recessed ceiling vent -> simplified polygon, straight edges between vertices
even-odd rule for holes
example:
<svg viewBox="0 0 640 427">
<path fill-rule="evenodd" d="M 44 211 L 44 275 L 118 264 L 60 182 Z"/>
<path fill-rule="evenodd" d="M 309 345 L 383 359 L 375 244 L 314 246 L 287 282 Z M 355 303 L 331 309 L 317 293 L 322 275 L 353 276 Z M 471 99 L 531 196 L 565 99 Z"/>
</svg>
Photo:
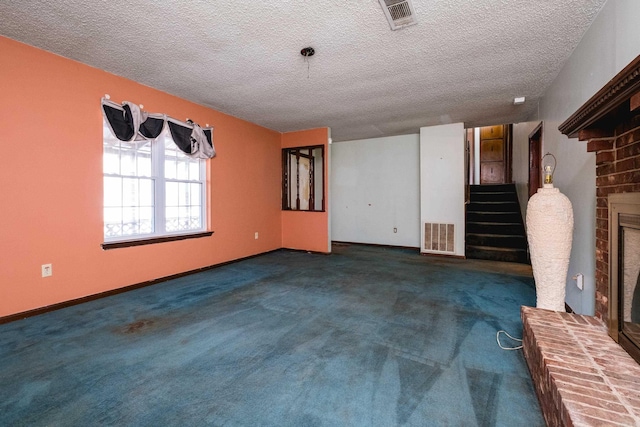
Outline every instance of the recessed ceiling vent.
<svg viewBox="0 0 640 427">
<path fill-rule="evenodd" d="M 397 30 L 412 25 L 417 24 L 417 21 L 415 17 L 415 10 L 410 0 L 379 0 L 385 14 L 392 30 Z"/>
</svg>

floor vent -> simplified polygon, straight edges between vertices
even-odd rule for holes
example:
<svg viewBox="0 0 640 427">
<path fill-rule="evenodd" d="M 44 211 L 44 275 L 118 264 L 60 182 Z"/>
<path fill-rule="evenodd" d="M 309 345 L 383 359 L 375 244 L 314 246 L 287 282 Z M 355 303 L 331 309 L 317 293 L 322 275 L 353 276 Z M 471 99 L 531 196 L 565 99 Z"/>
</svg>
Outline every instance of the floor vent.
<svg viewBox="0 0 640 427">
<path fill-rule="evenodd" d="M 397 30 L 412 25 L 417 24 L 417 20 L 415 18 L 415 11 L 410 0 L 379 0 L 388 21 L 392 30 Z"/>
<path fill-rule="evenodd" d="M 428 252 L 434 252 L 453 253 L 455 252 L 454 243 L 454 224 L 424 223 L 424 238 L 423 251 Z"/>
</svg>

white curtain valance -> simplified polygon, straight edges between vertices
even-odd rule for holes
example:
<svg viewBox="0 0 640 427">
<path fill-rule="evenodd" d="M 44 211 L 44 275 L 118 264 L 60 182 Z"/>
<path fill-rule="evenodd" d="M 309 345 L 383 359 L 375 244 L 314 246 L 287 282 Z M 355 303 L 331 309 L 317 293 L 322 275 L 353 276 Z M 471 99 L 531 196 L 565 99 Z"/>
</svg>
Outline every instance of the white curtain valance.
<svg viewBox="0 0 640 427">
<path fill-rule="evenodd" d="M 128 142 L 150 140 L 156 139 L 162 132 L 167 124 L 173 140 L 180 150 L 191 157 L 203 159 L 213 158 L 216 154 L 213 143 L 213 127 L 202 128 L 197 124 L 190 121 L 183 122 L 163 114 L 146 112 L 141 110 L 138 105 L 125 101 L 121 105 L 102 97 L 101 105 L 104 117 L 113 135 L 119 140 Z"/>
</svg>

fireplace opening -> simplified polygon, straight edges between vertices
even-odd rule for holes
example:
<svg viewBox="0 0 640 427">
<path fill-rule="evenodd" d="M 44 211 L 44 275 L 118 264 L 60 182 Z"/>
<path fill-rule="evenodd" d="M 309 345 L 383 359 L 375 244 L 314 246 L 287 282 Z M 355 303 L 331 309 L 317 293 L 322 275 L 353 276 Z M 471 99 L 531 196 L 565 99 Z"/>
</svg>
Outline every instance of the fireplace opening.
<svg viewBox="0 0 640 427">
<path fill-rule="evenodd" d="M 611 257 L 610 316 L 609 333 L 636 361 L 640 363 L 640 193 L 627 193 L 625 194 L 613 194 L 609 197 Z"/>
</svg>

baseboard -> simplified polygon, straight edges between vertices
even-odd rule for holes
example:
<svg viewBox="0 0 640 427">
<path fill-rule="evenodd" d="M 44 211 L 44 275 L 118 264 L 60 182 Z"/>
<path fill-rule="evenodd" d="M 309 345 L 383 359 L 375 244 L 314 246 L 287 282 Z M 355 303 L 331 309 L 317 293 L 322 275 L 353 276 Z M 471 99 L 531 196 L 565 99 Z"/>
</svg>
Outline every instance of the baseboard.
<svg viewBox="0 0 640 427">
<path fill-rule="evenodd" d="M 461 260 L 467 259 L 466 256 L 460 255 L 445 254 L 435 253 L 425 253 L 421 252 L 420 255 L 425 256 L 433 257 L 437 257 L 453 259 L 463 259 Z"/>
<path fill-rule="evenodd" d="M 332 245 L 341 246 L 355 245 L 364 246 L 370 246 L 386 248 L 395 248 L 413 250 L 419 251 L 421 249 L 418 247 L 407 246 L 391 245 L 384 244 L 364 243 L 353 242 L 341 241 L 332 241 Z"/>
<path fill-rule="evenodd" d="M 111 296 L 150 286 L 163 282 L 174 279 L 209 270 L 250 259 L 286 249 L 279 248 L 262 253 L 252 255 L 208 266 L 147 281 L 111 290 L 74 299 L 30 310 L 18 313 L 0 317 L 0 324 L 4 324 L 72 306 Z"/>
<path fill-rule="evenodd" d="M 292 252 L 306 253 L 318 255 L 330 255 L 333 253 L 329 252 L 314 251 L 301 249 L 286 248 L 282 248 L 281 250 Z"/>
</svg>

